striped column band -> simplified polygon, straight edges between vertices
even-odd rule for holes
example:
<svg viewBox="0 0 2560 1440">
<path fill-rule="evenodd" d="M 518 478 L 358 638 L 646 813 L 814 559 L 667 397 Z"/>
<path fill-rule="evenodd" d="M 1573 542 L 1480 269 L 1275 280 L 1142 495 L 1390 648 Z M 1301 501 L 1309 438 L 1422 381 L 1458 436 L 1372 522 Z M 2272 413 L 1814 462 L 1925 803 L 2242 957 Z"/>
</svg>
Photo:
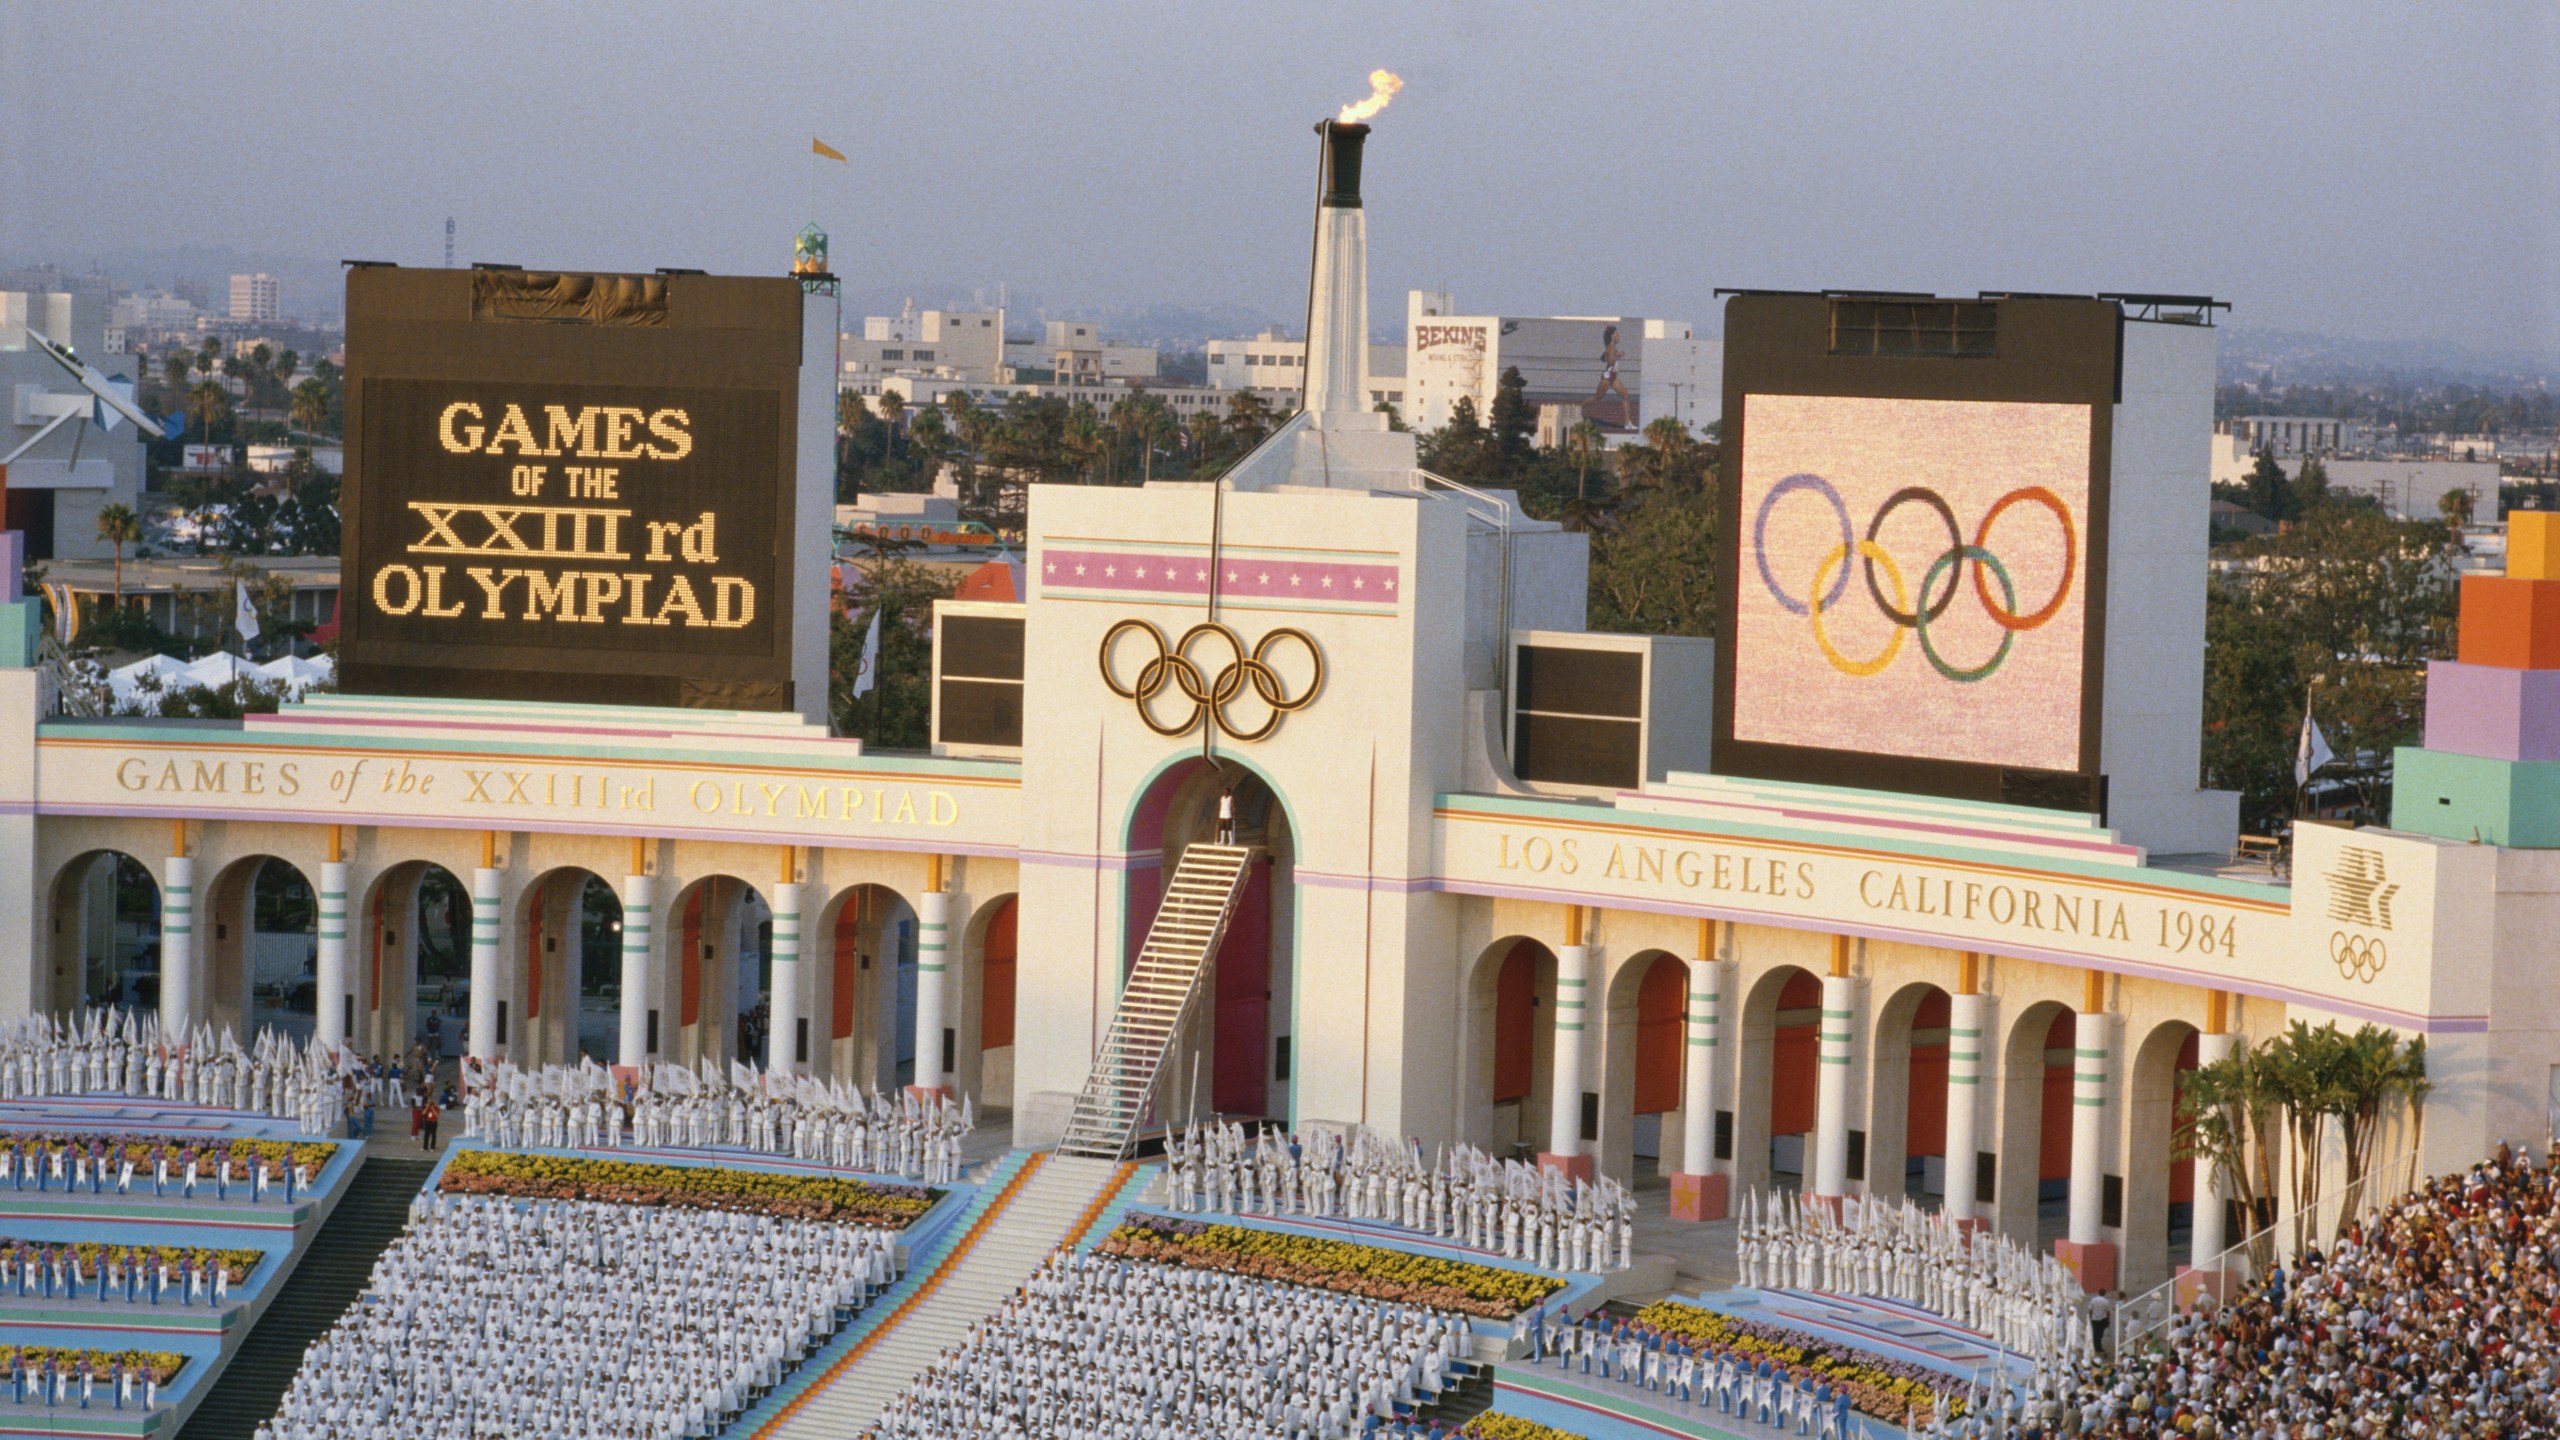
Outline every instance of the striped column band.
<svg viewBox="0 0 2560 1440">
<path fill-rule="evenodd" d="M 2084 1107 L 2104 1107 L 2107 1103 L 2108 1062 L 2109 1049 L 2102 1047 L 2074 1047 L 2074 1105 Z"/>
<path fill-rule="evenodd" d="M 1848 1022 L 1855 1016 L 1852 1009 L 1823 1008 L 1820 1012 L 1822 1027 L 1820 1031 L 1820 1062 L 1825 1065 L 1845 1066 L 1851 1063 L 1849 1049 L 1853 1037 Z"/>
<path fill-rule="evenodd" d="M 1693 1048 L 1715 1048 L 1718 1044 L 1720 992 L 1693 989 L 1687 1014 L 1688 1030 L 1687 1044 Z"/>
</svg>

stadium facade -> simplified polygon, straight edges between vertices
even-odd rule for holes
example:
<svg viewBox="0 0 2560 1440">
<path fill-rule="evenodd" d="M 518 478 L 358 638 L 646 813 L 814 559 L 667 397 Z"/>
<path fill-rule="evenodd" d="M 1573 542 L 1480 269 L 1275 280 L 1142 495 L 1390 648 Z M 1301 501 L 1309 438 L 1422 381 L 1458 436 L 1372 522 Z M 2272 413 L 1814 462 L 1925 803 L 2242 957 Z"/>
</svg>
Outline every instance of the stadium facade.
<svg viewBox="0 0 2560 1440">
<path fill-rule="evenodd" d="M 533 1064 L 577 1054 L 579 896 L 589 876 L 617 891 L 624 913 L 613 1061 L 735 1059 L 742 968 L 766 964 L 773 1064 L 873 1083 L 951 1086 L 1012 1112 L 1018 1144 L 1149 1127 L 1211 1110 L 1533 1149 L 1564 1168 L 1669 1172 L 1680 1213 L 1709 1218 L 1783 1169 L 1818 1195 L 1936 1193 L 1956 1212 L 2031 1238 L 2040 1199 L 2070 1197 L 2069 1257 L 2093 1283 L 2153 1284 L 2230 1234 L 2210 1177 L 2171 1155 L 2178 1073 L 2297 1022 L 2375 1023 L 2427 1039 L 2434 1083 L 2421 1139 L 2430 1173 L 2549 1130 L 2560 1038 L 2546 979 L 2560 896 L 2554 852 L 2397 829 L 2302 826 L 2287 879 L 2232 864 L 2234 802 L 2196 787 L 2213 335 L 2208 311 L 2147 297 L 1736 295 L 1727 311 L 1721 643 L 1587 631 L 1587 538 L 1430 475 L 1359 392 L 1367 312 L 1359 126 L 1327 127 L 1305 410 L 1219 484 L 1034 488 L 1021 603 L 951 603 L 937 629 L 933 754 L 876 754 L 817 723 L 833 295 L 790 281 L 357 272 L 351 303 L 348 690 L 241 723 L 49 718 L 40 669 L 0 673 L 0 1010 L 75 1008 L 98 962 L 97 860 L 129 857 L 159 897 L 157 1005 L 171 1024 L 253 1022 L 253 877 L 281 860 L 318 894 L 317 1027 L 372 1053 L 417 1035 L 421 883 L 439 867 L 469 892 L 470 1049 Z M 728 336 L 710 374 L 680 374 L 688 325 Z M 537 420 L 511 454 L 491 441 L 516 390 Z M 619 505 L 630 533 L 563 529 Z"/>
</svg>

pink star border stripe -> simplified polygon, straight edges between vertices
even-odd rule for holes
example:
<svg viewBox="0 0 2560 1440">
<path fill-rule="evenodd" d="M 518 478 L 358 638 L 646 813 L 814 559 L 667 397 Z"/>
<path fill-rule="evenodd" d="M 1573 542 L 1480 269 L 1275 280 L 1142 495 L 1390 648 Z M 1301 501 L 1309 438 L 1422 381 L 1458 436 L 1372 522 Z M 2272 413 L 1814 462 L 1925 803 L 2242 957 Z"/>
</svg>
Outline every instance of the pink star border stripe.
<svg viewBox="0 0 2560 1440">
<path fill-rule="evenodd" d="M 1397 598 L 1400 571 L 1395 564 L 1287 559 L 1227 557 L 1221 568 L 1220 593 L 1240 598 L 1259 597 L 1391 605 Z M 1085 549 L 1045 551 L 1041 566 L 1041 585 L 1058 590 L 1096 590 L 1205 597 L 1209 588 L 1210 564 L 1206 556 L 1188 557 Z"/>
</svg>

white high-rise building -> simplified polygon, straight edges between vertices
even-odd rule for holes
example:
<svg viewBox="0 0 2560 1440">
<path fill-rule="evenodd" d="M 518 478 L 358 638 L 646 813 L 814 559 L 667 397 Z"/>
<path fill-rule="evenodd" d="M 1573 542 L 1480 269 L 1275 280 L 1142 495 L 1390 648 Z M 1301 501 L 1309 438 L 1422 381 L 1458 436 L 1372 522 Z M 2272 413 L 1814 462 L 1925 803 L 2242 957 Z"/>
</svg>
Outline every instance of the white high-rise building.
<svg viewBox="0 0 2560 1440">
<path fill-rule="evenodd" d="M 255 323 L 273 322 L 280 317 L 278 281 L 271 274 L 260 273 L 252 275 L 235 275 L 231 277 L 228 313 L 230 320 Z"/>
<path fill-rule="evenodd" d="M 1722 342 L 1697 338 L 1689 322 L 1632 317 L 1460 315 L 1449 291 L 1412 291 L 1408 299 L 1405 420 L 1419 430 L 1445 426 L 1460 398 L 1472 398 L 1480 421 L 1488 417 L 1503 372 L 1520 368 L 1531 407 L 1567 407 L 1610 432 L 1632 435 L 1654 418 L 1674 414 L 1695 431 L 1721 415 Z"/>
</svg>

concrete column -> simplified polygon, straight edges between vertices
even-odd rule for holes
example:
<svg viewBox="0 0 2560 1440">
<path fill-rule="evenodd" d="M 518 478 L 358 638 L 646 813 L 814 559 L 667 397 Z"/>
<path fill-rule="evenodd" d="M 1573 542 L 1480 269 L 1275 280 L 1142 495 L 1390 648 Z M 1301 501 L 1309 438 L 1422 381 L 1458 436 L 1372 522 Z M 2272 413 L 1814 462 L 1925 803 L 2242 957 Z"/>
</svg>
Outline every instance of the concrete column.
<svg viewBox="0 0 2560 1440">
<path fill-rule="evenodd" d="M 649 964 L 653 937 L 652 880 L 645 874 L 626 875 L 621 896 L 623 905 L 620 978 L 618 1059 L 622 1065 L 638 1066 L 648 1060 Z"/>
<path fill-rule="evenodd" d="M 2212 1271 L 2232 1240 L 2226 1233 L 2226 1208 L 2230 1197 L 2216 1165 L 2200 1157 L 2195 1164 L 2190 1266 L 2197 1270 Z M 2237 1046 L 2237 1037 L 2229 1033 L 2206 1033 L 2198 1036 L 2198 1066 L 2209 1066 L 2229 1058 Z"/>
<path fill-rule="evenodd" d="M 1818 1083 L 1813 1193 L 1822 1198 L 1848 1195 L 1849 1078 L 1852 1061 L 1854 1010 L 1854 981 L 1844 973 L 1834 973 L 1822 979 L 1819 1033 Z"/>
<path fill-rule="evenodd" d="M 801 963 L 801 913 L 803 885 L 787 881 L 776 885 L 772 905 L 772 959 L 769 995 L 768 1068 L 776 1072 L 797 1074 L 803 1069 L 796 1046 L 797 1034 L 804 1011 L 804 980 Z"/>
<path fill-rule="evenodd" d="M 2072 1147 L 2067 1238 L 2057 1242 L 2056 1253 L 2075 1274 L 2086 1291 L 2103 1292 L 2116 1288 L 2117 1249 L 2104 1240 L 2105 1140 L 2110 1111 L 2109 1016 L 2104 1007 L 2104 975 L 2093 970 L 2087 974 L 2084 1003 L 2075 1018 Z"/>
<path fill-rule="evenodd" d="M 1945 1134 L 1946 1172 L 1943 1213 L 1958 1224 L 1977 1221 L 1979 1209 L 1975 1186 L 1979 1150 L 1986 997 L 1978 993 L 1961 993 L 1951 997 Z"/>
<path fill-rule="evenodd" d="M 1728 1177 L 1716 1170 L 1713 1152 L 1719 1055 L 1722 966 L 1702 941 L 1700 956 L 1690 959 L 1686 1021 L 1682 1144 L 1683 1170 L 1671 1177 L 1673 1218 L 1694 1221 L 1718 1220 L 1726 1215 Z"/>
<path fill-rule="evenodd" d="M 2069 1235 L 2074 1244 L 2087 1245 L 2103 1241 L 2104 1130 L 2109 1102 L 2108 1016 L 2102 1012 L 2082 1012 L 2075 1017 L 2075 1051 L 2069 1215 Z"/>
<path fill-rule="evenodd" d="M 167 858 L 162 889 L 160 981 L 160 1009 L 162 1032 L 174 1042 L 183 1043 L 197 1020 L 194 978 L 196 969 L 196 901 L 192 859 L 182 855 Z"/>
<path fill-rule="evenodd" d="M 1541 1155 L 1541 1163 L 1587 1178 L 1593 1164 L 1580 1138 L 1584 1073 L 1584 1044 L 1588 1010 L 1589 946 L 1577 943 L 1561 947 L 1558 952 L 1556 1013 L 1553 1040 L 1549 1149 Z"/>
<path fill-rule="evenodd" d="M 468 1053 L 471 1057 L 489 1062 L 498 1058 L 497 1025 L 503 985 L 500 945 L 500 892 L 503 871 L 484 866 L 473 871 Z"/>
<path fill-rule="evenodd" d="M 322 864 L 319 879 L 316 962 L 316 1036 L 323 1047 L 337 1047 L 347 1043 L 347 1015 L 350 990 L 347 967 L 347 867 L 343 862 L 329 861 Z"/>
<path fill-rule="evenodd" d="M 918 895 L 918 967 L 913 1090 L 940 1093 L 947 1083 L 941 1067 L 943 1033 L 946 1025 L 949 892 L 936 888 Z"/>
</svg>

